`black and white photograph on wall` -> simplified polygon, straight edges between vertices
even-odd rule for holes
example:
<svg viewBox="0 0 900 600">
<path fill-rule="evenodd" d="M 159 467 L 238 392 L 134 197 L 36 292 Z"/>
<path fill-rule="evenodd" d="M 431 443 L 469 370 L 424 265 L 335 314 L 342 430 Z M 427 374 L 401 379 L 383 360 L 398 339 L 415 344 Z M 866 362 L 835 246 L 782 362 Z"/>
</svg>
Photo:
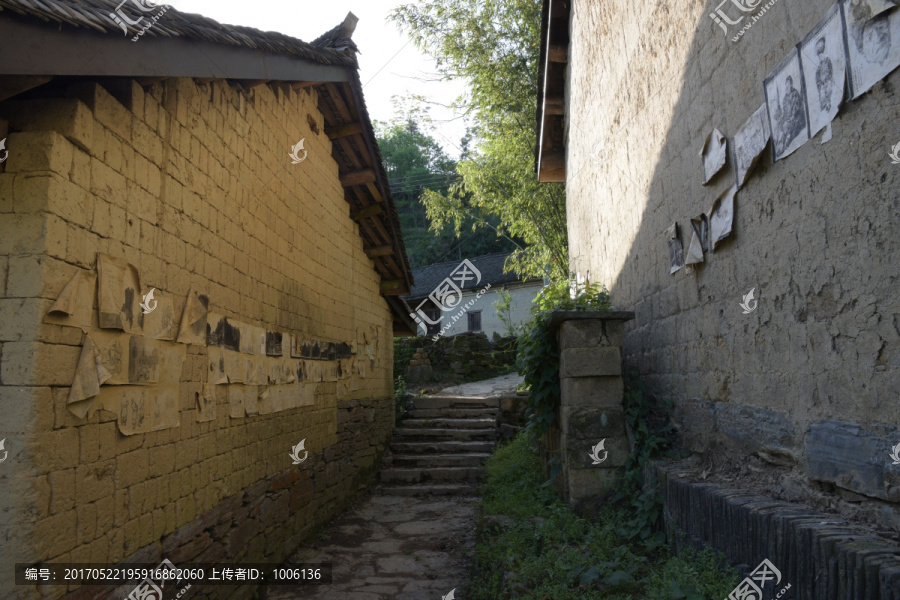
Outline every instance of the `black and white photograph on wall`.
<svg viewBox="0 0 900 600">
<path fill-rule="evenodd" d="M 807 92 L 807 105 L 809 120 L 810 137 L 814 137 L 835 118 L 844 99 L 846 75 L 846 50 L 844 41 L 842 13 L 838 4 L 834 4 L 825 17 L 799 45 L 801 63 Z"/>
<path fill-rule="evenodd" d="M 670 261 L 670 269 L 669 273 L 673 274 L 683 268 L 685 264 L 684 259 L 682 243 L 679 236 L 678 226 L 677 222 L 671 225 L 667 230 L 667 236 Z"/>
<path fill-rule="evenodd" d="M 705 185 L 711 181 L 715 175 L 719 173 L 726 163 L 727 155 L 727 138 L 717 129 L 714 130 L 708 134 L 700 151 L 700 155 L 703 169 L 703 184 Z"/>
<path fill-rule="evenodd" d="M 773 161 L 777 161 L 789 155 L 810 139 L 807 111 L 806 92 L 798 51 L 795 47 L 776 69 L 765 79 L 764 89 L 773 144 Z"/>
<path fill-rule="evenodd" d="M 850 25 L 856 27 L 861 25 L 872 18 L 879 15 L 884 12 L 898 6 L 897 0 L 850 0 L 846 17 Z"/>
<path fill-rule="evenodd" d="M 770 132 L 766 105 L 762 104 L 735 134 L 733 142 L 735 182 L 739 188 L 743 186 L 750 172 L 767 145 L 771 136 Z"/>
<path fill-rule="evenodd" d="M 702 212 L 700 215 L 692 219 L 691 220 L 691 225 L 694 233 L 699 239 L 701 246 L 701 250 L 705 253 L 709 251 L 708 243 L 709 241 L 709 224 L 708 215 Z"/>
<path fill-rule="evenodd" d="M 873 10 L 868 3 L 851 0 L 844 0 L 843 6 L 845 25 L 845 36 L 849 66 L 849 77 L 851 98 L 855 99 L 868 91 L 877 83 L 900 65 L 900 9 L 894 8 L 872 16 Z M 851 19 L 858 24 L 853 26 Z"/>
<path fill-rule="evenodd" d="M 709 240 L 708 244 L 710 252 L 714 252 L 717 245 L 723 240 L 731 235 L 733 226 L 734 210 L 734 202 L 737 191 L 736 184 L 724 192 L 714 203 L 708 215 L 709 229 Z"/>
</svg>

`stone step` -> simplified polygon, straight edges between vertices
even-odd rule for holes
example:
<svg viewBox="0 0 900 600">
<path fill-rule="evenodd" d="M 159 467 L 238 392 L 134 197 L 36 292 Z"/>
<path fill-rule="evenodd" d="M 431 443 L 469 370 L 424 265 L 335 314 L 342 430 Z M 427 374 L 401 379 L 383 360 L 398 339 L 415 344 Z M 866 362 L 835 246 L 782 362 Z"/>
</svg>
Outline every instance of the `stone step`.
<svg viewBox="0 0 900 600">
<path fill-rule="evenodd" d="M 432 427 L 434 428 L 420 427 L 398 427 L 394 429 L 393 436 L 396 441 L 423 441 L 456 440 L 461 441 L 492 440 L 496 439 L 497 433 L 494 428 L 478 429 L 444 428 Z"/>
<path fill-rule="evenodd" d="M 493 441 L 438 441 L 393 441 L 390 446 L 391 452 L 395 455 L 417 454 L 430 453 L 435 454 L 458 453 L 489 453 L 493 451 L 495 445 Z"/>
<path fill-rule="evenodd" d="M 418 396 L 413 399 L 413 403 L 414 409 L 468 408 L 499 408 L 499 398 L 493 398 L 466 397 L 454 396 L 438 396 Z"/>
<path fill-rule="evenodd" d="M 384 469 L 379 473 L 380 481 L 386 483 L 426 483 L 475 481 L 480 480 L 484 473 L 484 469 L 477 467 L 444 467 L 440 468 L 392 468 Z"/>
<path fill-rule="evenodd" d="M 391 463 L 393 467 L 423 467 L 428 468 L 451 467 L 464 467 L 481 466 L 491 455 L 486 452 L 473 452 L 471 453 L 463 453 L 449 454 L 393 455 Z"/>
<path fill-rule="evenodd" d="M 379 487 L 379 495 L 414 496 L 426 496 L 430 495 L 439 496 L 476 496 L 478 492 L 477 486 L 465 483 L 457 484 L 431 484 L 409 485 L 383 485 Z"/>
<path fill-rule="evenodd" d="M 479 429 L 488 429 L 495 428 L 497 422 L 496 418 L 431 418 L 427 419 L 415 418 L 402 420 L 402 426 L 410 428 L 434 428 Z"/>
<path fill-rule="evenodd" d="M 409 411 L 409 418 L 423 419 L 432 418 L 445 418 L 496 417 L 499 412 L 497 408 L 476 408 L 452 408 L 430 409 L 414 409 Z"/>
</svg>

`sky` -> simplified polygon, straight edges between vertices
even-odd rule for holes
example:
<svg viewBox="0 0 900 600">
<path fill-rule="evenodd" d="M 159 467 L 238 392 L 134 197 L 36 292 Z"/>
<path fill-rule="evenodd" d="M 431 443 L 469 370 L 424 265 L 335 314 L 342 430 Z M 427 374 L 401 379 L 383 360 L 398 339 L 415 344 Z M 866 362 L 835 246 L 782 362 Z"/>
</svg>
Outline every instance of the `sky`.
<svg viewBox="0 0 900 600">
<path fill-rule="evenodd" d="M 349 11 L 360 19 L 353 37 L 360 51 L 358 58 L 366 102 L 371 118 L 377 121 L 391 121 L 395 116 L 393 96 L 421 95 L 431 102 L 445 105 L 466 91 L 463 81 L 433 81 L 437 74 L 434 60 L 420 52 L 405 34 L 386 18 L 394 7 L 416 0 L 329 0 L 325 1 L 295 0 L 169 0 L 168 4 L 183 12 L 198 13 L 222 23 L 249 26 L 265 31 L 275 31 L 306 41 L 310 41 L 342 22 Z M 432 104 L 430 111 L 434 124 L 433 136 L 451 157 L 458 158 L 460 141 L 465 132 L 465 123 L 449 110 Z"/>
</svg>

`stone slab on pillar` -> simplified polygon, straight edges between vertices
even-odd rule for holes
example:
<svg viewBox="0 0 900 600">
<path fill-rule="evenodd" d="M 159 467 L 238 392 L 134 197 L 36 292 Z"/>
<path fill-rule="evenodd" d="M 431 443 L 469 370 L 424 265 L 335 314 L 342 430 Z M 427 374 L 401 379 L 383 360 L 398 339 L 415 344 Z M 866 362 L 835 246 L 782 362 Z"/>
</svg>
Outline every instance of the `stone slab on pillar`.
<svg viewBox="0 0 900 600">
<path fill-rule="evenodd" d="M 619 470 L 625 465 L 630 448 L 626 432 L 623 404 L 624 384 L 622 378 L 621 348 L 624 342 L 624 322 L 635 317 L 631 312 L 556 312 L 551 318 L 550 327 L 558 330 L 557 334 L 560 350 L 560 445 L 562 464 L 563 490 L 569 504 L 578 507 L 587 501 L 603 498 L 615 480 Z"/>
</svg>

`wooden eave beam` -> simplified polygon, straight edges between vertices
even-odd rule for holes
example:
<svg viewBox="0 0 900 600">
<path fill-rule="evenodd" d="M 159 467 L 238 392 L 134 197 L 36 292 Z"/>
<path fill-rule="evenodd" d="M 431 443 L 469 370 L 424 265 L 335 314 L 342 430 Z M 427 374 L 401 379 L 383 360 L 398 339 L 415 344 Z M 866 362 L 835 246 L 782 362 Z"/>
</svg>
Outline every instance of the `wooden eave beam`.
<svg viewBox="0 0 900 600">
<path fill-rule="evenodd" d="M 364 208 L 351 214 L 352 221 L 359 221 L 376 216 L 384 212 L 383 206 L 380 204 L 376 204 Z"/>
<path fill-rule="evenodd" d="M 368 248 L 364 250 L 367 256 L 370 258 L 392 255 L 394 252 L 393 245 L 383 245 L 378 247 Z"/>
<path fill-rule="evenodd" d="M 364 169 L 364 170 L 348 173 L 340 177 L 341 184 L 344 188 L 371 183 L 376 181 L 376 175 L 373 169 Z"/>
<path fill-rule="evenodd" d="M 565 182 L 565 154 L 561 151 L 554 151 L 542 155 L 541 167 L 539 179 L 540 182 Z"/>
<path fill-rule="evenodd" d="M 548 51 L 548 55 L 550 62 L 559 63 L 567 63 L 568 59 L 568 47 L 564 45 L 550 45 Z"/>
<path fill-rule="evenodd" d="M 252 79 L 248 80 L 236 80 L 243 88 L 249 90 L 259 86 L 267 83 L 272 80 L 262 79 Z"/>
<path fill-rule="evenodd" d="M 0 78 L 0 101 L 13 97 L 19 94 L 48 82 L 54 77 L 48 76 L 4 76 Z"/>
<path fill-rule="evenodd" d="M 546 97 L 544 104 L 544 115 L 561 115 L 565 114 L 565 102 L 564 97 L 556 96 L 554 97 Z"/>
<path fill-rule="evenodd" d="M 363 133 L 364 129 L 361 123 L 350 123 L 325 129 L 325 132 L 329 139 L 333 140 Z"/>
<path fill-rule="evenodd" d="M 381 293 L 385 295 L 399 296 L 408 295 L 409 293 L 405 286 L 405 280 L 401 279 L 395 280 L 383 280 L 380 285 Z"/>
</svg>

